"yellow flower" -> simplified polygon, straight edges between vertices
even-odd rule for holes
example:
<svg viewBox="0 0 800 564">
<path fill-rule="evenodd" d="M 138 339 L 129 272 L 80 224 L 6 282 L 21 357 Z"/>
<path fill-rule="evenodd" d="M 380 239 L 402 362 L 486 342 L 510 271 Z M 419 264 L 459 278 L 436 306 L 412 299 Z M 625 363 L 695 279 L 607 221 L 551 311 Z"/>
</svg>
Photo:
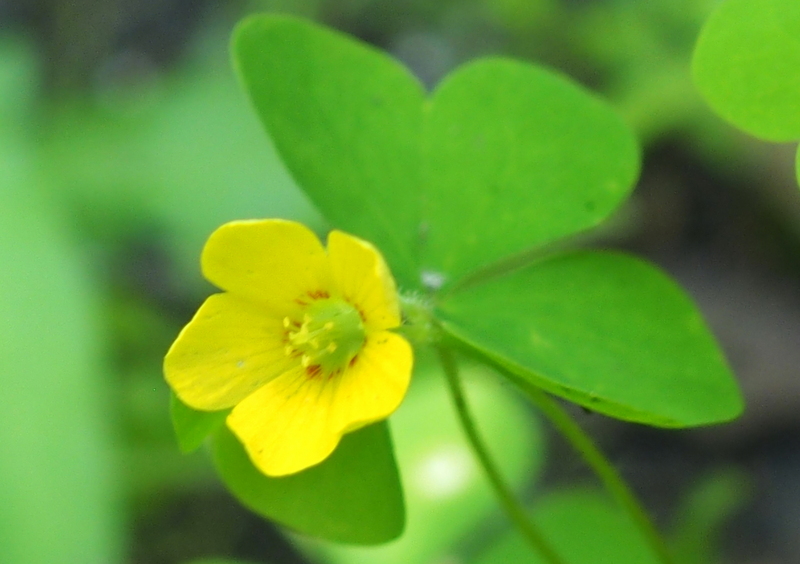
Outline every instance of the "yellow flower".
<svg viewBox="0 0 800 564">
<path fill-rule="evenodd" d="M 326 251 L 312 231 L 294 221 L 272 220 L 236 221 L 224 225 L 211 235 L 201 255 L 204 276 L 226 292 L 210 296 L 176 340 L 165 357 L 165 378 L 178 397 L 192 408 L 211 411 L 232 408 L 226 423 L 242 442 L 255 466 L 270 477 L 292 474 L 323 461 L 334 450 L 342 435 L 389 416 L 399 405 L 407 390 L 412 366 L 412 349 L 404 338 L 387 330 L 400 326 L 401 318 L 395 283 L 381 255 L 371 244 L 340 231 L 331 231 Z"/>
</svg>

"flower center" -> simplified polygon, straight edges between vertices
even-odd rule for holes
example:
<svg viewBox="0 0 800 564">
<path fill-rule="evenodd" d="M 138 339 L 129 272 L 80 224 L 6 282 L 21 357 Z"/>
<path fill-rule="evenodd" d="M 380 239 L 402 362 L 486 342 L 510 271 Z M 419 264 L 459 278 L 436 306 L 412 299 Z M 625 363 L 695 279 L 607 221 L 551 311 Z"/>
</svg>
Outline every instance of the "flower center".
<svg viewBox="0 0 800 564">
<path fill-rule="evenodd" d="M 302 364 L 312 376 L 322 370 L 331 375 L 347 366 L 363 347 L 366 337 L 366 333 L 361 316 L 358 310 L 344 300 L 334 298 L 317 300 L 308 306 L 304 312 L 302 323 L 285 318 L 284 325 L 287 329 L 286 354 L 290 356 L 300 353 Z"/>
</svg>

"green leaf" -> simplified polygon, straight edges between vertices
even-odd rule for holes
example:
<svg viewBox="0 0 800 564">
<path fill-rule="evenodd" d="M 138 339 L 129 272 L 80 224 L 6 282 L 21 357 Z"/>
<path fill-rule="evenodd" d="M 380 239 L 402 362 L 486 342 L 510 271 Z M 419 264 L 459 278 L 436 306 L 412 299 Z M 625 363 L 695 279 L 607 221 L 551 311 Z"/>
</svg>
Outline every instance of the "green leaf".
<svg viewBox="0 0 800 564">
<path fill-rule="evenodd" d="M 392 431 L 399 466 L 403 469 L 402 478 L 407 510 L 407 525 L 402 537 L 387 545 L 375 547 L 344 547 L 321 542 L 319 548 L 328 564 L 400 564 L 447 561 L 455 543 L 472 533 L 481 520 L 490 517 L 497 507 L 496 497 L 476 459 L 459 423 L 444 379 L 437 364 L 431 364 L 415 371 L 411 388 L 398 411 L 391 417 Z M 462 375 L 469 405 L 483 438 L 505 479 L 515 487 L 524 487 L 537 477 L 545 459 L 544 437 L 540 426 L 526 405 L 488 370 L 474 366 L 462 366 Z"/>
<path fill-rule="evenodd" d="M 719 561 L 719 534 L 722 527 L 752 496 L 752 483 L 745 474 L 737 470 L 729 469 L 706 477 L 694 485 L 688 496 L 681 503 L 678 509 L 677 524 L 674 528 L 672 547 L 677 561 L 683 564 L 714 564 Z"/>
<path fill-rule="evenodd" d="M 800 183 L 800 146 L 798 146 L 798 151 L 796 159 L 796 171 L 797 181 L 799 185 Z"/>
<path fill-rule="evenodd" d="M 25 125 L 25 118 L 29 117 L 29 110 L 37 96 L 39 84 L 39 66 L 34 43 L 24 36 L 11 34 L 6 29 L 0 35 L 0 125 L 5 133 L 13 129 L 17 133 L 21 133 L 20 129 Z"/>
<path fill-rule="evenodd" d="M 532 512 L 532 517 L 545 537 L 567 564 L 656 564 L 660 562 L 638 530 L 625 514 L 598 492 L 575 490 L 551 494 L 537 503 Z M 546 564 L 517 533 L 510 533 L 485 553 L 475 560 L 473 564 Z"/>
<path fill-rule="evenodd" d="M 49 203 L 37 195 L 37 183 L 28 172 L 23 140 L 4 137 L 8 132 L 0 129 L 0 265 L 0 397 L 4 403 L 0 413 L 0 562 L 31 564 L 50 562 L 120 562 L 122 555 L 122 528 L 118 504 L 118 473 L 113 460 L 114 449 L 108 430 L 110 418 L 105 387 L 109 377 L 102 370 L 96 295 L 82 267 L 84 258 L 68 240 L 68 232 Z"/>
<path fill-rule="evenodd" d="M 632 133 L 606 105 L 563 77 L 537 67 L 501 59 L 482 60 L 464 67 L 447 78 L 428 101 L 418 82 L 396 61 L 364 44 L 309 23 L 287 17 L 261 16 L 246 20 L 235 33 L 234 54 L 243 83 L 284 160 L 298 182 L 332 224 L 373 241 L 384 252 L 401 285 L 419 287 L 424 272 L 430 280 L 452 281 L 491 263 L 596 225 L 628 195 L 638 172 L 638 149 Z"/>
<path fill-rule="evenodd" d="M 693 72 L 697 86 L 715 111 L 739 127 L 756 136 L 773 141 L 786 141 L 800 139 L 800 3 L 795 0 L 726 0 L 711 16 L 704 27 L 696 46 L 693 63 Z"/>
<path fill-rule="evenodd" d="M 404 67 L 388 56 L 364 44 L 310 23 L 284 16 L 260 16 L 247 19 L 238 27 L 234 37 L 235 63 L 257 110 L 294 178 L 329 220 L 336 226 L 369 239 L 379 247 L 392 265 L 394 274 L 402 284 L 418 285 L 416 249 L 419 220 L 420 182 L 418 176 L 418 156 L 424 94 L 422 86 Z"/>
<path fill-rule="evenodd" d="M 251 564 L 251 561 L 244 562 L 246 561 L 223 558 L 212 558 L 208 559 L 193 560 L 190 562 L 185 563 L 187 564 Z"/>
<path fill-rule="evenodd" d="M 273 479 L 262 474 L 252 465 L 240 443 L 225 426 L 221 428 L 214 439 L 214 459 L 218 472 L 229 489 L 251 510 L 299 532 L 328 540 L 357 544 L 376 544 L 389 541 L 400 535 L 404 527 L 405 517 L 402 493 L 387 423 L 382 422 L 346 435 L 331 457 L 319 465 L 294 475 Z"/>
<path fill-rule="evenodd" d="M 224 424 L 225 419 L 231 410 L 227 410 L 208 412 L 200 411 L 192 409 L 177 398 L 174 393 L 171 393 L 170 405 L 171 419 L 180 450 L 184 453 L 189 453 L 198 449 L 206 438 Z"/>
<path fill-rule="evenodd" d="M 639 152 L 631 131 L 607 105 L 564 77 L 528 64 L 499 59 L 483 59 L 460 68 L 448 76 L 436 90 L 426 113 L 423 159 L 423 174 L 426 184 L 424 214 L 426 240 L 423 267 L 455 279 L 493 261 L 592 227 L 600 222 L 628 196 L 638 174 Z"/>
<path fill-rule="evenodd" d="M 694 426 L 730 420 L 742 411 L 742 399 L 726 363 L 695 307 L 679 287 L 654 267 L 642 261 L 616 253 L 577 252 L 551 258 L 510 275 L 450 296 L 438 309 L 448 334 L 497 362 L 518 377 L 549 392 L 612 417 L 666 427 Z"/>
</svg>

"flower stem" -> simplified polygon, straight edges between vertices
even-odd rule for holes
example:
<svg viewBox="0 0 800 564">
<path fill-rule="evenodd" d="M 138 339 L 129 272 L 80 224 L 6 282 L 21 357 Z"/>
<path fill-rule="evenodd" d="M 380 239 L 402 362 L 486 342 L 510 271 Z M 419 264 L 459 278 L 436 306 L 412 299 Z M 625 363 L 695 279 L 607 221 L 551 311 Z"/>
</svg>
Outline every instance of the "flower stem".
<svg viewBox="0 0 800 564">
<path fill-rule="evenodd" d="M 437 349 L 449 386 L 458 417 L 477 458 L 487 476 L 508 516 L 522 535 L 548 564 L 567 564 L 564 560 L 559 556 L 528 517 L 525 511 L 515 498 L 510 488 L 505 482 L 481 438 L 469 411 L 461 384 L 456 361 L 451 350 L 440 345 Z"/>
<path fill-rule="evenodd" d="M 532 385 L 510 375 L 513 379 L 559 431 L 583 457 L 588 466 L 593 470 L 608 491 L 627 512 L 645 537 L 663 564 L 673 564 L 673 560 L 665 543 L 645 511 L 624 480 L 588 435 L 561 406 L 540 389 Z M 505 370 L 493 363 L 495 367 Z"/>
</svg>

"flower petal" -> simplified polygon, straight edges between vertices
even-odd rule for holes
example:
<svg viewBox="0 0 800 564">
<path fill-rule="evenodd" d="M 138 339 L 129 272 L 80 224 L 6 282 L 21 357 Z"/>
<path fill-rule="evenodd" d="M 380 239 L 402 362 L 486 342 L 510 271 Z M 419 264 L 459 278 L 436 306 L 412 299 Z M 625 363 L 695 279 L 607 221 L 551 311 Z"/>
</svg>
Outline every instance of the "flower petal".
<svg viewBox="0 0 800 564">
<path fill-rule="evenodd" d="M 401 323 L 400 310 L 395 282 L 388 267 L 379 251 L 369 243 L 340 231 L 334 230 L 329 234 L 327 247 L 334 279 L 343 297 L 355 306 L 359 308 L 364 316 L 367 327 L 373 330 L 382 330 L 396 327 Z"/>
<path fill-rule="evenodd" d="M 299 366 L 285 373 L 256 391 L 236 406 L 227 418 L 228 426 L 243 444 L 255 466 L 267 476 L 281 476 L 296 473 L 320 462 L 330 455 L 342 436 L 329 422 L 330 409 L 336 380 L 321 376 L 309 377 L 304 368 Z"/>
<path fill-rule="evenodd" d="M 258 304 L 227 293 L 213 295 L 207 299 L 187 326 L 183 329 L 165 357 L 164 368 L 166 380 L 180 399 L 193 408 L 203 410 L 217 410 L 231 407 L 273 378 L 285 371 L 289 365 L 298 361 L 286 356 L 283 343 L 284 329 L 282 319 L 271 314 Z"/>
<path fill-rule="evenodd" d="M 405 395 L 410 381 L 413 362 L 413 352 L 411 346 L 402 336 L 386 331 L 370 334 L 363 348 L 341 378 L 341 383 L 335 391 L 335 397 L 333 409 L 335 425 L 343 433 L 352 431 L 387 417 L 397 409 Z"/>
<path fill-rule="evenodd" d="M 228 417 L 227 424 L 243 443 L 253 463 L 264 473 L 270 476 L 280 476 L 295 473 L 321 462 L 333 452 L 343 433 L 357 429 L 388 416 L 398 407 L 404 396 L 410 379 L 412 362 L 411 346 L 401 337 L 384 331 L 369 336 L 364 348 L 359 354 L 355 363 L 341 375 L 330 378 L 323 375 L 310 377 L 302 367 L 291 370 L 268 383 L 236 406 Z"/>
<path fill-rule="evenodd" d="M 205 245 L 201 259 L 203 272 L 206 278 L 221 288 L 235 294 L 261 302 L 282 317 L 297 307 L 296 301 L 305 295 L 328 291 L 330 284 L 330 268 L 326 254 L 319 240 L 313 232 L 300 223 L 276 219 L 229 222 L 214 231 Z"/>
</svg>

